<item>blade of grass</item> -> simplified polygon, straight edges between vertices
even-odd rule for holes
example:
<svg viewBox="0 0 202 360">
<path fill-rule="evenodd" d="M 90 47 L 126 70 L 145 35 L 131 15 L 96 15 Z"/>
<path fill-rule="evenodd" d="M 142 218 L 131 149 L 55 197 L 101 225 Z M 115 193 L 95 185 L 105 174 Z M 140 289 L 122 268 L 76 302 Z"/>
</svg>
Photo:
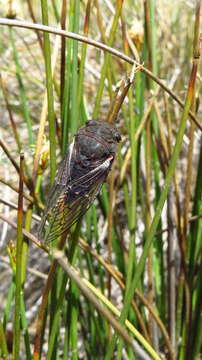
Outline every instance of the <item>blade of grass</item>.
<svg viewBox="0 0 202 360">
<path fill-rule="evenodd" d="M 35 16 L 34 11 L 32 4 L 32 1 L 31 0 L 27 0 L 28 7 L 30 15 L 34 23 L 37 23 L 37 20 Z M 36 37 L 37 35 L 38 42 L 42 51 L 43 54 L 43 43 L 40 35 L 39 32 L 36 31 Z"/>
<path fill-rule="evenodd" d="M 20 155 L 20 168 L 19 191 L 18 205 L 17 228 L 17 234 L 16 257 L 16 283 L 15 302 L 15 306 L 14 329 L 14 335 L 13 352 L 13 356 L 16 360 L 20 359 L 20 326 L 21 308 L 20 310 L 22 283 L 22 271 L 21 267 L 22 261 L 22 248 L 23 236 L 22 232 L 23 226 L 23 165 L 24 155 L 22 152 Z"/>
<path fill-rule="evenodd" d="M 85 65 L 87 48 L 87 44 L 83 43 L 82 46 L 81 53 L 81 57 L 79 69 L 78 88 L 78 109 L 80 110 L 81 108 L 84 90 L 84 81 Z M 91 8 L 92 4 L 92 0 L 88 0 L 86 7 L 86 10 L 84 24 L 84 30 L 83 32 L 85 36 L 87 36 L 89 31 L 90 21 Z M 82 118 L 79 111 L 80 118 L 79 125 L 79 126 L 83 124 Z"/>
<path fill-rule="evenodd" d="M 11 312 L 11 308 L 14 296 L 15 290 L 15 285 L 13 281 L 12 281 L 9 287 L 8 292 L 7 299 L 4 312 L 3 315 L 3 326 L 5 330 L 7 325 L 9 319 L 9 315 Z"/>
<path fill-rule="evenodd" d="M 71 83 L 70 85 L 71 89 L 70 93 L 71 109 L 70 122 L 71 133 L 74 134 L 76 133 L 78 126 L 78 104 L 77 100 L 78 94 L 78 43 L 77 41 L 73 41 L 72 56 L 72 62 Z M 73 20 L 73 32 L 77 33 L 79 32 L 80 8 L 80 1 L 78 0 L 71 0 L 71 3 L 74 4 L 73 13 L 72 12 Z"/>
<path fill-rule="evenodd" d="M 104 82 L 107 74 L 107 70 L 109 65 L 109 55 L 107 52 L 105 55 L 104 62 L 101 74 L 99 88 L 98 86 L 97 95 L 95 100 L 95 104 L 93 112 L 93 118 L 97 118 L 102 95 L 104 87 Z M 121 13 L 123 2 L 123 0 L 118 0 L 116 4 L 116 10 L 115 12 L 113 21 L 108 42 L 109 46 L 111 46 L 114 40 L 118 23 Z"/>
<path fill-rule="evenodd" d="M 49 34 L 48 33 L 44 33 L 44 53 L 45 59 L 46 81 L 47 94 L 48 106 L 48 118 L 49 128 L 50 150 L 50 182 L 53 183 L 54 181 L 56 170 L 56 127 L 55 123 L 54 104 L 53 89 L 53 85 L 51 65 L 51 49 L 50 45 Z M 48 25 L 48 9 L 47 0 L 41 0 L 42 21 L 44 25 Z"/>
<path fill-rule="evenodd" d="M 57 4 L 55 0 L 51 0 L 52 5 L 56 21 L 59 22 L 60 18 L 60 17 Z"/>
<path fill-rule="evenodd" d="M 79 353 L 78 352 L 78 310 L 79 294 L 79 290 L 75 282 L 72 282 L 71 285 L 70 289 L 71 293 L 70 297 L 71 303 L 71 315 L 70 334 L 70 339 L 72 355 L 72 360 L 77 360 L 78 358 Z"/>
<path fill-rule="evenodd" d="M 20 153 L 22 147 L 20 139 L 17 128 L 16 124 L 14 120 L 12 111 L 11 110 L 9 105 L 8 94 L 7 90 L 5 86 L 5 80 L 3 79 L 1 73 L 0 75 L 0 83 L 2 90 L 4 100 L 6 104 L 6 106 L 8 113 L 10 121 L 13 131 L 13 132 L 18 150 Z"/>
<path fill-rule="evenodd" d="M 16 76 L 18 81 L 20 96 L 20 101 L 22 106 L 24 119 L 27 125 L 28 136 L 29 140 L 29 146 L 33 145 L 34 141 L 32 128 L 32 124 L 30 114 L 29 108 L 27 102 L 26 94 L 26 90 L 23 81 L 22 71 L 20 63 L 18 56 L 18 52 L 17 52 L 15 40 L 13 35 L 13 31 L 14 30 L 10 29 L 9 33 L 13 51 L 13 57 L 15 62 L 16 70 Z"/>
<path fill-rule="evenodd" d="M 158 160 L 152 153 L 152 148 L 154 147 L 152 143 L 152 130 L 156 133 L 158 132 L 158 128 L 156 115 L 151 107 L 151 111 L 149 115 L 149 118 L 146 124 L 145 135 L 145 163 L 146 170 L 145 174 L 146 178 L 145 192 L 146 190 L 145 199 L 146 203 L 145 226 L 145 230 L 146 234 L 147 234 L 151 225 L 151 218 L 152 208 L 151 204 L 152 174 L 152 161 L 156 163 Z M 144 63 L 146 61 L 148 69 L 156 75 L 157 73 L 157 56 L 155 30 L 156 25 L 155 22 L 155 5 L 153 0 L 145 0 L 144 3 L 145 33 L 145 58 L 143 58 Z M 148 298 L 151 304 L 153 303 L 154 299 L 154 292 L 155 284 L 154 286 L 153 267 L 153 257 L 154 252 L 153 245 L 152 243 L 148 255 L 147 267 L 148 285 Z M 156 349 L 158 349 L 158 337 L 156 325 L 150 317 L 148 320 L 148 324 L 150 331 L 150 335 L 153 341 L 154 347 Z M 150 79 L 147 79 L 147 85 L 148 89 L 155 89 L 156 85 L 157 84 Z M 155 178 L 157 186 L 159 185 L 158 172 L 155 172 Z M 158 192 L 156 192 L 155 196 L 158 196 Z M 158 198 L 154 201 L 157 202 Z"/>
<path fill-rule="evenodd" d="M 7 347 L 6 338 L 4 331 L 4 330 L 1 320 L 0 323 L 0 347 L 1 351 L 0 352 L 0 357 L 1 355 L 3 359 L 7 360 L 9 359 L 9 355 Z"/>
<path fill-rule="evenodd" d="M 190 242 L 189 258 L 190 276 L 190 281 L 193 281 L 194 274 L 196 270 L 197 264 L 197 260 L 200 256 L 201 251 L 202 247 L 201 241 L 202 235 L 202 219 L 199 218 L 198 220 L 191 223 L 191 225 L 190 232 L 194 241 L 194 244 L 190 238 Z M 194 204 L 192 212 L 192 216 L 197 215 L 202 215 L 202 171 L 201 173 L 202 165 L 202 146 L 200 150 L 198 165 L 197 168 L 197 175 L 195 188 L 194 193 L 194 197 L 193 204 Z"/>
<path fill-rule="evenodd" d="M 20 302 L 21 320 L 21 325 L 24 337 L 25 347 L 26 356 L 26 360 L 32 360 L 31 351 L 31 347 L 29 337 L 28 327 L 28 323 L 26 317 L 25 305 L 22 297 L 21 296 Z"/>
<path fill-rule="evenodd" d="M 65 72 L 65 67 L 66 63 L 65 59 L 66 47 L 66 39 L 63 37 L 61 37 L 61 51 L 60 70 L 60 98 L 61 104 L 62 106 L 62 101 L 64 94 L 64 90 Z M 65 30 L 66 28 L 67 9 L 67 0 L 63 0 L 62 2 L 61 11 L 61 19 L 60 23 L 61 25 L 61 29 Z"/>
<path fill-rule="evenodd" d="M 61 114 L 62 120 L 62 153 L 63 157 L 66 151 L 70 133 L 71 133 L 70 116 L 71 109 L 70 102 L 71 83 L 72 65 L 72 64 L 73 43 L 72 39 L 66 39 L 66 52 L 65 77 L 63 94 L 62 103 L 62 110 Z M 73 31 L 74 21 L 73 17 L 74 3 L 70 1 L 69 16 L 69 31 Z"/>
<path fill-rule="evenodd" d="M 198 272 L 199 276 L 197 277 L 196 288 L 196 289 L 193 295 L 194 295 L 195 299 L 195 303 L 193 307 L 193 321 L 192 325 L 191 344 L 191 349 L 192 349 L 190 357 L 187 359 L 191 359 L 191 357 L 195 358 L 200 357 L 201 352 L 202 340 L 202 300 L 201 296 L 202 290 L 202 279 L 201 275 L 202 267 L 202 260 Z"/>
</svg>

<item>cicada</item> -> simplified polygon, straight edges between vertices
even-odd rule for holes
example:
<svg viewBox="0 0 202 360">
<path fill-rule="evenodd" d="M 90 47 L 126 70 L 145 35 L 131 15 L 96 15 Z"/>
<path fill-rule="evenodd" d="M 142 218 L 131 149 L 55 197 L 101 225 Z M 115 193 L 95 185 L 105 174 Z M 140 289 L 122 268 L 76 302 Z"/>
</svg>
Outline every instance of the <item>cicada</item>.
<svg viewBox="0 0 202 360">
<path fill-rule="evenodd" d="M 115 127 L 105 122 L 101 121 L 89 120 L 84 126 L 80 128 L 69 146 L 65 157 L 58 170 L 57 176 L 49 195 L 46 208 L 39 229 L 39 239 L 48 243 L 60 236 L 70 228 L 80 217 L 86 213 L 100 191 L 103 183 L 104 183 L 110 170 L 115 157 L 117 146 L 121 139 L 120 135 Z"/>
</svg>

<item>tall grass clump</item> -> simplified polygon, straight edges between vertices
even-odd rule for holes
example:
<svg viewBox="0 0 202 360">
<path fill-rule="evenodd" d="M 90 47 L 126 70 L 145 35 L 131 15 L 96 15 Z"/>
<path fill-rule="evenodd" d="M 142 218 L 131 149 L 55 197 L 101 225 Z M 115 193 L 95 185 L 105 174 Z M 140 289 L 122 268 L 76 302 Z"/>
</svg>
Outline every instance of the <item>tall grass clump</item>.
<svg viewBox="0 0 202 360">
<path fill-rule="evenodd" d="M 201 1 L 194 2 L 139 0 L 97 1 L 68 1 L 44 0 L 33 2 L 28 0 L 0 4 L 0 47 L 2 56 L 0 62 L 1 145 L 0 172 L 1 189 L 0 298 L 0 358 L 5 359 L 142 359 L 199 360 L 202 354 L 202 174 L 200 82 L 200 23 Z M 89 119 L 114 122 L 122 137 L 113 166 L 100 194 L 86 214 L 60 238 L 58 246 L 40 241 L 37 231 L 58 166 L 64 157 L 68 146 L 79 128 Z"/>
</svg>

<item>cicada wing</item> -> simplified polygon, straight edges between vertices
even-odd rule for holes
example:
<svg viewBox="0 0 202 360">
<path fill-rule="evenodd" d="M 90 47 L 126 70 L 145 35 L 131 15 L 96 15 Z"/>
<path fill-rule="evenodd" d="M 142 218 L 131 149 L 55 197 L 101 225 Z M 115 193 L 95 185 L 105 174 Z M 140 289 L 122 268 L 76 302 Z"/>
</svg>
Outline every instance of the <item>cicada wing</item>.
<svg viewBox="0 0 202 360">
<path fill-rule="evenodd" d="M 44 212 L 43 216 L 41 219 L 41 220 L 38 231 L 38 237 L 40 241 L 44 241 L 45 236 L 47 227 L 47 223 L 49 222 L 50 213 L 52 213 L 52 209 L 54 209 L 59 197 L 60 197 L 65 188 L 65 186 L 57 185 L 59 184 L 54 183 L 53 187 L 52 187 L 48 197 L 47 205 Z"/>
<path fill-rule="evenodd" d="M 47 202 L 45 210 L 42 218 L 41 221 L 38 232 L 38 236 L 40 240 L 43 240 L 44 238 L 45 225 L 49 217 L 49 212 L 54 208 L 57 203 L 58 199 L 65 190 L 67 187 L 67 183 L 71 181 L 71 176 L 72 164 L 76 155 L 75 140 L 74 142 L 74 138 L 72 142 L 69 146 L 68 150 L 64 159 L 60 165 L 58 171 L 55 182 L 54 183 L 49 193 Z"/>
<path fill-rule="evenodd" d="M 88 173 L 81 177 L 71 183 L 66 187 L 61 188 L 60 194 L 57 198 L 56 202 L 49 210 L 46 216 L 46 220 L 48 221 L 48 227 L 44 226 L 43 232 L 45 242 L 48 243 L 52 241 L 61 235 L 69 229 L 88 209 L 93 202 L 95 198 L 98 194 L 110 168 L 112 158 L 110 157 L 98 166 L 89 171 Z"/>
<path fill-rule="evenodd" d="M 68 150 L 63 161 L 62 162 L 59 168 L 56 181 L 55 183 L 61 185 L 66 186 L 67 184 L 71 179 L 71 175 L 73 166 L 76 156 L 77 150 L 75 144 L 75 137 L 70 145 L 69 144 Z"/>
</svg>

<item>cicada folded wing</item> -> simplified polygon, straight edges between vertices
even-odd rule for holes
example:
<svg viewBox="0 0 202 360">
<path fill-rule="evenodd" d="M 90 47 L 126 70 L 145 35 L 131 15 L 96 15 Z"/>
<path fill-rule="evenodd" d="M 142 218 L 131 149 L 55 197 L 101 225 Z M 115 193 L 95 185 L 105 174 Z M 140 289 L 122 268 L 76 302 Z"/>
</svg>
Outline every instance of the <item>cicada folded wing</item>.
<svg viewBox="0 0 202 360">
<path fill-rule="evenodd" d="M 54 185 L 49 197 L 50 197 L 40 228 L 40 232 L 39 237 L 48 243 L 57 238 L 69 229 L 88 209 L 100 191 L 102 185 L 106 178 L 110 168 L 113 157 L 109 156 L 107 159 L 83 175 L 73 181 L 69 181 L 66 185 L 62 185 L 57 182 Z"/>
<path fill-rule="evenodd" d="M 60 165 L 56 179 L 49 193 L 49 194 L 46 207 L 42 218 L 41 221 L 38 232 L 38 238 L 42 241 L 46 239 L 47 224 L 49 223 L 49 218 L 53 216 L 51 215 L 53 211 L 53 208 L 56 215 L 56 210 L 58 201 L 61 196 L 65 191 L 67 189 L 67 185 L 71 176 L 71 167 L 72 169 L 71 163 L 73 163 L 75 156 L 75 147 L 74 140 L 73 140 L 69 147 L 66 155 L 65 158 Z"/>
</svg>

